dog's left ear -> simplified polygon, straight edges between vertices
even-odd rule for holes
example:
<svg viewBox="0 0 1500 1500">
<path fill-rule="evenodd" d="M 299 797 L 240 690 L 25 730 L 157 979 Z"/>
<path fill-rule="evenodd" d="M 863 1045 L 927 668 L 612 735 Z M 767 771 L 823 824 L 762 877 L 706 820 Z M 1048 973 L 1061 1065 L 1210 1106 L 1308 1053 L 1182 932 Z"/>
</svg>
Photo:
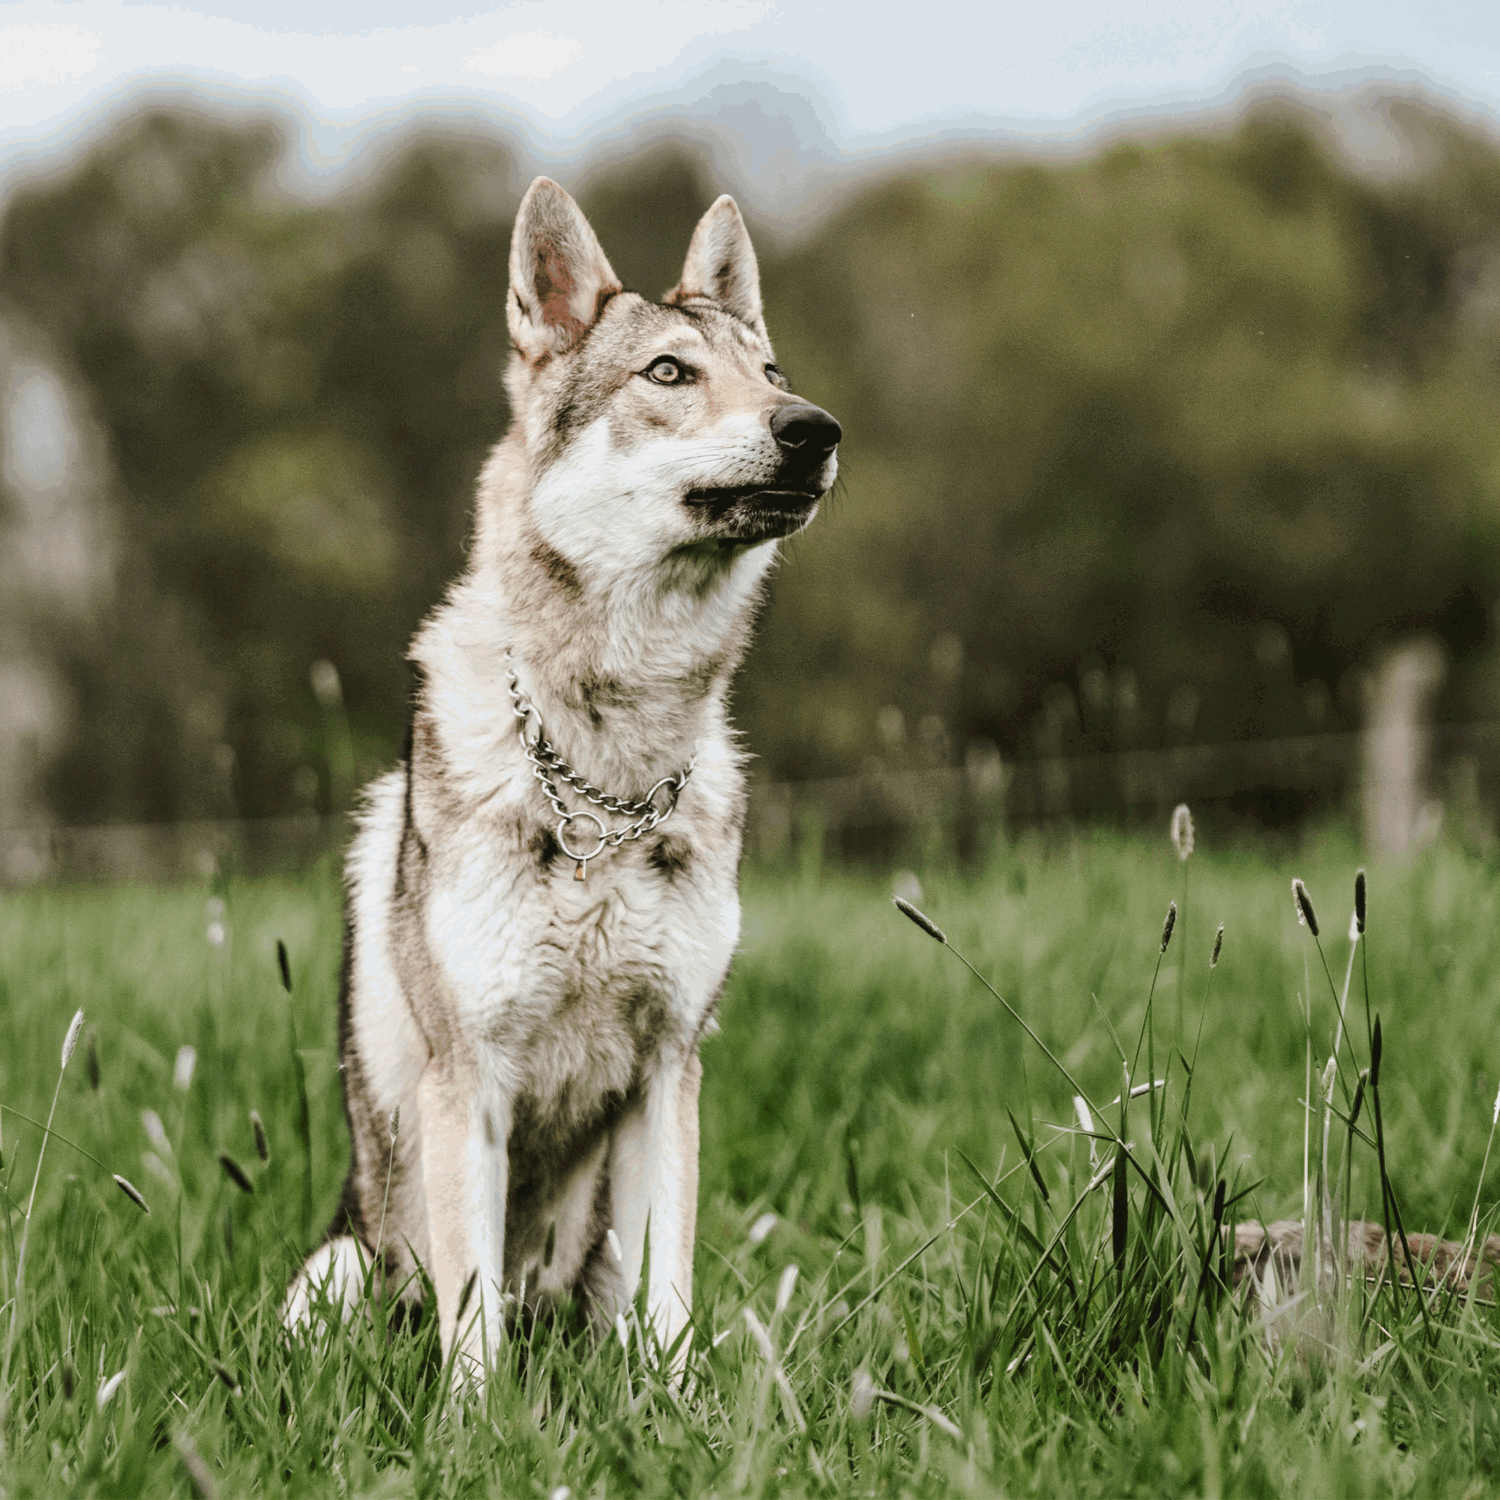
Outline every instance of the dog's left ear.
<svg viewBox="0 0 1500 1500">
<path fill-rule="evenodd" d="M 763 339 L 768 336 L 763 320 L 757 260 L 746 226 L 733 198 L 724 194 L 709 209 L 696 226 L 679 284 L 663 298 L 669 304 L 680 304 L 695 298 L 714 301 L 756 331 Z"/>
<path fill-rule="evenodd" d="M 573 198 L 552 180 L 538 176 L 523 197 L 514 226 L 510 254 L 510 286 L 507 302 L 509 328 L 518 351 L 533 364 L 571 348 L 597 319 L 609 297 L 623 290 L 596 236 Z"/>
</svg>

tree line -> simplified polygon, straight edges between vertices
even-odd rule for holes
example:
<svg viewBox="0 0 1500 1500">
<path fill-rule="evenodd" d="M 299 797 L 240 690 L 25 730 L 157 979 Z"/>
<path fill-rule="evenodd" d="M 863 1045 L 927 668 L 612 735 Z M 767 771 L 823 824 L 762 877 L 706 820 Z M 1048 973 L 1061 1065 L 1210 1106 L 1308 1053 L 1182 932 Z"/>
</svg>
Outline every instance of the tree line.
<svg viewBox="0 0 1500 1500">
<path fill-rule="evenodd" d="M 836 413 L 845 430 L 840 487 L 814 528 L 790 545 L 736 697 L 736 715 L 763 777 L 796 780 L 882 764 L 947 763 L 993 745 L 1006 757 L 1289 734 L 1358 724 L 1364 676 L 1387 644 L 1421 632 L 1440 641 L 1452 665 L 1441 708 L 1448 718 L 1488 719 L 1500 709 L 1493 613 L 1500 596 L 1500 147 L 1479 128 L 1407 101 L 1389 112 L 1412 148 L 1403 171 L 1376 175 L 1342 157 L 1312 117 L 1284 104 L 1253 110 L 1231 128 L 1112 144 L 1081 160 L 1048 164 L 983 155 L 868 173 L 795 238 L 755 223 L 769 323 L 794 388 Z M 66 822 L 274 813 L 341 804 L 352 781 L 398 755 L 406 719 L 405 641 L 462 562 L 478 465 L 505 425 L 505 267 L 510 226 L 529 167 L 504 136 L 411 134 L 357 181 L 315 199 L 279 187 L 288 123 L 164 108 L 124 117 L 66 170 L 13 191 L 0 218 L 0 321 L 43 350 L 103 436 L 113 576 L 88 609 L 33 623 L 29 635 L 64 687 L 68 731 L 43 768 L 49 806 Z M 625 283 L 654 296 L 674 281 L 694 220 L 723 187 L 694 146 L 659 142 L 581 171 L 577 192 Z"/>
</svg>

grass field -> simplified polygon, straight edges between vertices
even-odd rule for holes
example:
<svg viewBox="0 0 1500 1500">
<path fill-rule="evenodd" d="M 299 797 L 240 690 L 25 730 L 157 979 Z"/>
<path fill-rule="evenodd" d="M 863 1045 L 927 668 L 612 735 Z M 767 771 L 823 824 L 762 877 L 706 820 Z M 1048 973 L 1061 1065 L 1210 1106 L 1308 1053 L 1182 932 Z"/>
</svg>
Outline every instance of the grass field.
<svg viewBox="0 0 1500 1500">
<path fill-rule="evenodd" d="M 1328 1061 L 1337 1012 L 1317 947 L 1295 918 L 1289 879 L 1307 879 L 1334 988 L 1344 985 L 1356 853 L 1334 836 L 1290 853 L 1195 853 L 1184 869 L 1167 845 L 1100 836 L 1011 847 L 981 877 L 928 876 L 920 905 L 1056 1054 L 1055 1065 L 957 958 L 891 907 L 889 880 L 746 874 L 746 934 L 705 1064 L 695 1344 L 683 1391 L 662 1383 L 634 1323 L 628 1349 L 543 1327 L 511 1342 L 483 1400 L 450 1400 L 432 1328 L 392 1329 L 378 1310 L 317 1342 L 287 1343 L 275 1320 L 287 1278 L 336 1203 L 347 1154 L 333 1043 L 340 907 L 336 877 L 227 884 L 222 919 L 206 888 L 37 891 L 0 898 L 0 1086 L 6 1202 L 0 1486 L 5 1495 L 469 1495 L 636 1494 L 1453 1495 L 1486 1493 L 1500 1465 L 1500 1319 L 1488 1305 L 1316 1288 L 1267 1332 L 1223 1285 L 1212 1213 L 1223 1180 L 1229 1220 L 1302 1214 L 1307 1083 Z M 1384 1028 L 1379 1090 L 1389 1172 L 1406 1226 L 1464 1234 L 1481 1176 L 1500 1066 L 1500 872 L 1453 849 L 1436 849 L 1408 870 L 1371 870 L 1367 958 L 1370 1001 Z M 1149 1047 L 1166 1089 L 1111 1106 L 1137 1044 L 1170 899 L 1183 907 L 1155 984 Z M 1362 964 L 1356 964 L 1334 1110 L 1345 1111 L 1368 1053 Z M 1382 1217 L 1376 1155 L 1355 1140 L 1348 1203 L 1353 1214 Z M 25 1218 L 68 1021 L 81 1005 L 87 1024 L 63 1079 L 29 1224 Z M 1084 1137 L 1063 1068 L 1092 1102 L 1096 1138 Z M 1203 1015 L 1183 1145 L 1184 1065 Z M 1332 1178 L 1342 1184 L 1346 1126 L 1332 1118 Z M 1500 1185 L 1497 1151 L 1478 1201 L 1485 1216 Z M 277 938 L 291 955 L 292 995 L 277 980 Z M 1210 945 L 1222 919 L 1224 950 L 1208 990 Z M 145 1215 L 111 1179 L 118 1172 L 150 1203 Z M 258 1155 L 249 1111 L 263 1118 L 270 1160 Z M 254 1191 L 235 1186 L 218 1153 L 228 1152 Z"/>
</svg>

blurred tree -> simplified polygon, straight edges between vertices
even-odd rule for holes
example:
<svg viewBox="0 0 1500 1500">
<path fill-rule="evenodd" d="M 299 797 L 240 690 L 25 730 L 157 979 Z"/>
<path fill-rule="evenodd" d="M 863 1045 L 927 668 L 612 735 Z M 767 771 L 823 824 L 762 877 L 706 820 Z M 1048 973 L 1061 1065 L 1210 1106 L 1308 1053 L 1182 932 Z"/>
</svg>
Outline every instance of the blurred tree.
<svg viewBox="0 0 1500 1500">
<path fill-rule="evenodd" d="M 406 140 L 361 188 L 320 204 L 293 200 L 277 189 L 273 172 L 288 144 L 278 121 L 236 122 L 156 111 L 109 135 L 74 173 L 17 192 L 0 227 L 0 279 L 10 300 L 46 332 L 88 390 L 112 440 L 125 526 L 151 585 L 121 599 L 120 640 L 141 644 L 163 596 L 181 610 L 211 667 L 214 701 L 198 706 L 236 753 L 238 802 L 246 813 L 282 812 L 295 804 L 298 772 L 323 765 L 321 724 L 308 683 L 309 662 L 327 657 L 340 667 L 366 769 L 388 757 L 405 709 L 404 647 L 412 626 L 460 564 L 477 467 L 507 420 L 500 378 L 508 347 L 503 308 L 509 227 L 519 195 L 510 153 L 497 141 Z M 152 736 L 99 737 L 88 683 L 112 668 L 108 660 L 75 663 L 79 742 L 55 778 L 58 809 L 72 819 L 209 812 L 190 778 L 154 783 Z M 79 762 L 140 744 L 136 775 L 89 776 Z M 170 676 L 176 663 L 164 656 L 154 670 Z"/>
<path fill-rule="evenodd" d="M 1228 132 L 1115 145 L 1084 161 L 1052 166 L 982 159 L 874 177 L 791 243 L 757 227 L 770 328 L 797 389 L 844 423 L 842 488 L 809 534 L 793 541 L 738 694 L 738 717 L 768 776 L 799 777 L 854 769 L 871 753 L 906 761 L 958 756 L 978 736 L 1012 754 L 1301 732 L 1357 722 L 1359 673 L 1389 639 L 1421 628 L 1438 634 L 1455 662 L 1444 711 L 1489 717 L 1500 711 L 1491 611 L 1500 594 L 1500 148 L 1481 132 L 1399 102 L 1390 115 L 1412 144 L 1412 166 L 1381 177 L 1358 172 L 1292 109 L 1261 108 Z M 505 252 L 522 176 L 515 152 L 495 138 L 406 137 L 339 194 L 309 202 L 277 187 L 283 124 L 160 111 L 123 120 L 72 170 L 13 193 L 0 226 L 0 287 L 86 398 L 109 443 L 123 558 L 107 629 L 71 636 L 72 738 L 53 773 L 55 805 L 71 820 L 222 811 L 229 745 L 241 811 L 272 814 L 327 792 L 324 721 L 308 682 L 314 660 L 337 666 L 362 774 L 396 753 L 405 719 L 407 636 L 460 564 L 478 465 L 504 427 Z M 655 296 L 675 280 L 693 223 L 719 190 L 703 150 L 656 139 L 639 149 L 614 143 L 583 171 L 580 197 L 625 282 Z"/>
<path fill-rule="evenodd" d="M 1442 118 L 1396 106 L 1423 166 L 1394 180 L 1363 176 L 1321 143 L 1309 122 L 1280 107 L 1251 115 L 1233 134 L 1118 145 L 1076 166 L 966 163 L 883 181 L 850 200 L 808 245 L 766 261 L 767 298 L 785 367 L 843 420 L 846 500 L 794 544 L 742 691 L 742 720 L 781 774 L 857 763 L 883 705 L 944 717 L 959 736 L 989 736 L 1011 753 L 1291 733 L 1359 721 L 1355 674 L 1385 638 L 1421 627 L 1437 632 L 1460 663 L 1447 711 L 1494 715 L 1486 653 L 1500 573 L 1500 150 Z M 960 643 L 957 677 L 934 666 L 941 641 Z"/>
</svg>

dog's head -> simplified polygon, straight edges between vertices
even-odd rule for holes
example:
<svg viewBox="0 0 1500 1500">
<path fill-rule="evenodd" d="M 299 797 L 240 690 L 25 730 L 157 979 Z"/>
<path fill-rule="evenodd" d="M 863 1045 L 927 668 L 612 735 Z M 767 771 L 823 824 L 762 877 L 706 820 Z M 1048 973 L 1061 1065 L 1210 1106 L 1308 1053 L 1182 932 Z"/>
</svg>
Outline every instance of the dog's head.
<svg viewBox="0 0 1500 1500">
<path fill-rule="evenodd" d="M 762 316 L 757 262 L 735 201 L 724 195 L 705 213 L 692 238 L 680 282 L 658 305 L 623 289 L 576 202 L 552 181 L 538 177 L 522 200 L 511 244 L 508 319 L 516 351 L 507 382 L 528 462 L 527 504 L 531 522 L 546 549 L 570 569 L 640 572 L 688 555 L 732 558 L 805 527 L 834 478 L 840 427 L 831 415 L 793 394 L 775 359 Z"/>
</svg>

